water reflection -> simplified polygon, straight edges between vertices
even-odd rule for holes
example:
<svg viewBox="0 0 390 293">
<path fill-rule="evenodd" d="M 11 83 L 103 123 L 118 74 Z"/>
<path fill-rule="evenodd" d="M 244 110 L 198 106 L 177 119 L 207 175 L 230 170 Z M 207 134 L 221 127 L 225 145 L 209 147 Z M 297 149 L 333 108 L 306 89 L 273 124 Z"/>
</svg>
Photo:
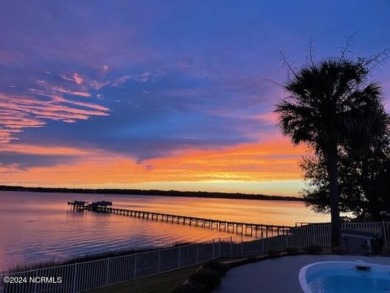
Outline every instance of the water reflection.
<svg viewBox="0 0 390 293">
<path fill-rule="evenodd" d="M 87 211 L 79 210 L 68 210 L 67 212 L 66 210 L 66 215 L 67 219 L 69 217 L 75 218 L 75 217 L 79 218 L 83 218 L 85 216 L 85 212 Z"/>
<path fill-rule="evenodd" d="M 84 201 L 107 200 L 112 201 L 115 207 L 150 211 L 240 222 L 269 223 L 284 225 L 292 225 L 296 222 L 319 222 L 328 221 L 327 217 L 315 215 L 301 203 L 291 202 L 273 202 L 238 200 L 184 198 L 171 197 L 108 195 L 73 194 L 28 193 L 18 192 L 0 192 L 0 199 L 3 203 L 0 207 L 0 271 L 19 264 L 64 259 L 89 254 L 95 254 L 125 248 L 138 248 L 148 246 L 164 246 L 182 242 L 197 242 L 220 238 L 230 237 L 231 234 L 185 225 L 172 224 L 117 215 L 90 212 L 86 211 L 72 211 L 67 205 L 67 201 L 75 198 Z"/>
</svg>

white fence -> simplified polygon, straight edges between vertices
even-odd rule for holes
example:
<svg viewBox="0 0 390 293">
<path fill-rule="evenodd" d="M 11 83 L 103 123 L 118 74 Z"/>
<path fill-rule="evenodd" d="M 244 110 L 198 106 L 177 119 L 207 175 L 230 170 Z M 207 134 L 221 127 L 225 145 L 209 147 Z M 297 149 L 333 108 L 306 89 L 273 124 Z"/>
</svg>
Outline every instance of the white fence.
<svg viewBox="0 0 390 293">
<path fill-rule="evenodd" d="M 245 242 L 234 242 L 231 237 L 230 240 L 220 240 L 170 248 L 86 262 L 38 269 L 24 272 L 0 274 L 2 281 L 0 285 L 0 293 L 12 293 L 75 292 L 79 292 L 153 275 L 199 264 L 212 260 L 225 257 L 229 257 L 263 255 L 271 251 L 279 251 L 288 248 L 300 248 L 312 245 L 319 245 L 324 248 L 330 246 L 330 236 L 331 228 L 329 224 L 315 224 L 285 229 L 279 236 L 266 238 Z M 343 229 L 380 233 L 383 237 L 385 247 L 389 247 L 390 231 L 390 221 L 380 223 L 353 223 L 343 224 Z"/>
</svg>

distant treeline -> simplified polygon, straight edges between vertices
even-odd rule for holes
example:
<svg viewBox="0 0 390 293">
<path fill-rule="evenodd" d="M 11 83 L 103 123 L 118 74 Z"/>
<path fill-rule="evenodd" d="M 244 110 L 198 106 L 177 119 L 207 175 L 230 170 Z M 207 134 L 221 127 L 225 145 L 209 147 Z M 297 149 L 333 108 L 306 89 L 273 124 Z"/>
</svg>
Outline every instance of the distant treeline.
<svg viewBox="0 0 390 293">
<path fill-rule="evenodd" d="M 136 195 L 145 195 L 168 196 L 189 197 L 212 198 L 242 199 L 259 200 L 272 200 L 295 201 L 304 201 L 304 199 L 291 196 L 276 196 L 257 194 L 229 193 L 196 191 L 183 191 L 171 190 L 167 191 L 159 190 L 125 189 L 91 189 L 79 188 L 37 187 L 8 186 L 7 186 L 0 184 L 0 191 L 20 191 L 39 192 L 62 193 L 79 193 L 102 194 L 113 194 Z"/>
</svg>

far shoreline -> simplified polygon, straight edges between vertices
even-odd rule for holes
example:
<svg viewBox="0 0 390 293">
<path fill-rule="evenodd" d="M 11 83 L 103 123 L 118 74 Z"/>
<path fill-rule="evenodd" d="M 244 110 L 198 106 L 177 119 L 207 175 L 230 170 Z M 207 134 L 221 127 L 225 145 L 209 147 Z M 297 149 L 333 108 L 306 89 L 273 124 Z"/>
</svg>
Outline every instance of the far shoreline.
<svg viewBox="0 0 390 293">
<path fill-rule="evenodd" d="M 74 188 L 52 187 L 34 187 L 14 186 L 0 185 L 0 191 L 12 191 L 35 192 L 62 193 L 73 193 L 96 194 L 109 194 L 134 195 L 157 196 L 186 197 L 209 198 L 232 199 L 259 200 L 286 201 L 305 202 L 304 198 L 289 196 L 281 196 L 257 194 L 234 193 L 216 192 L 194 191 L 186 191 L 168 190 L 170 191 L 160 190 L 124 189 L 106 189 Z"/>
</svg>

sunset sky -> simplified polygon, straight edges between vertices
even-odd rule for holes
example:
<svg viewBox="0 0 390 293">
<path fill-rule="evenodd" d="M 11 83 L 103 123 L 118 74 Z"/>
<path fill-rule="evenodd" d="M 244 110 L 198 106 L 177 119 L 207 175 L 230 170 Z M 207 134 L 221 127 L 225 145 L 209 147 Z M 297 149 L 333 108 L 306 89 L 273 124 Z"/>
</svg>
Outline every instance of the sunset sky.
<svg viewBox="0 0 390 293">
<path fill-rule="evenodd" d="M 315 61 L 339 56 L 349 36 L 354 35 L 348 57 L 371 56 L 390 47 L 390 0 L 348 1 L 311 0 L 291 1 L 227 0 L 147 1 L 59 0 L 21 1 L 3 0 L 0 6 L 0 184 L 32 186 L 198 190 L 298 196 L 304 184 L 298 162 L 306 150 L 305 146 L 294 146 L 280 134 L 273 111 L 276 103 L 288 95 L 279 85 L 289 80 L 288 70 L 281 60 L 281 51 L 296 71 L 307 62 L 311 39 Z M 372 71 L 372 79 L 382 84 L 385 109 L 390 112 L 390 60 Z"/>
</svg>

